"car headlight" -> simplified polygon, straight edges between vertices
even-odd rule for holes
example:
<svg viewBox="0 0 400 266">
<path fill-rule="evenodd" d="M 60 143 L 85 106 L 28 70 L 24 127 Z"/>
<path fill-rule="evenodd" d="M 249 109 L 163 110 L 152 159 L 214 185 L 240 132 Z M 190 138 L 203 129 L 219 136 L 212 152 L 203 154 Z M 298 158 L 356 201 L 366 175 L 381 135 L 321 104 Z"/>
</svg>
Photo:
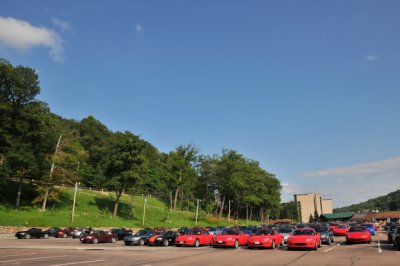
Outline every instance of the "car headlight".
<svg viewBox="0 0 400 266">
<path fill-rule="evenodd" d="M 157 238 L 157 240 L 162 240 L 162 238 Z"/>
<path fill-rule="evenodd" d="M 269 241 L 271 239 L 267 238 L 264 238 L 263 241 Z"/>
<path fill-rule="evenodd" d="M 306 242 L 308 242 L 312 241 L 312 238 L 308 238 L 307 237 Z"/>
<path fill-rule="evenodd" d="M 232 240 L 232 237 L 228 237 L 227 239 L 228 241 Z"/>
<path fill-rule="evenodd" d="M 188 241 L 192 240 L 192 237 L 188 237 L 187 239 Z"/>
<path fill-rule="evenodd" d="M 132 240 L 139 240 L 141 238 L 139 237 L 136 237 L 132 238 Z"/>
<path fill-rule="evenodd" d="M 321 234 L 321 236 L 320 234 L 321 238 L 326 238 L 328 236 L 325 234 Z"/>
<path fill-rule="evenodd" d="M 291 237 L 287 240 L 291 241 L 294 241 L 294 238 Z"/>
</svg>

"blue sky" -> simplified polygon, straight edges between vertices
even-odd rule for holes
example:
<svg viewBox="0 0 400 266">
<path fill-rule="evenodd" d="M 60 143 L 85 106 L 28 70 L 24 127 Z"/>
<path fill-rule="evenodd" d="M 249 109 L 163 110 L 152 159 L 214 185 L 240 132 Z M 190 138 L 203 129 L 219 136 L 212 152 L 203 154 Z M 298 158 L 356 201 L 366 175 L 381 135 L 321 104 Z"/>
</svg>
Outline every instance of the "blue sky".
<svg viewBox="0 0 400 266">
<path fill-rule="evenodd" d="M 277 175 L 283 184 L 282 201 L 292 200 L 294 193 L 318 192 L 327 198 L 332 198 L 336 207 L 358 202 L 396 190 L 400 188 L 400 87 L 400 26 L 400 1 L 38 1 L 2 0 L 0 11 L 0 55 L 15 64 L 31 66 L 39 72 L 42 91 L 39 98 L 48 103 L 52 111 L 66 118 L 81 119 L 91 114 L 112 130 L 129 130 L 154 144 L 160 151 L 167 152 L 179 144 L 194 143 L 204 155 L 220 153 L 222 148 L 230 148 L 260 162 L 266 170 Z"/>
</svg>

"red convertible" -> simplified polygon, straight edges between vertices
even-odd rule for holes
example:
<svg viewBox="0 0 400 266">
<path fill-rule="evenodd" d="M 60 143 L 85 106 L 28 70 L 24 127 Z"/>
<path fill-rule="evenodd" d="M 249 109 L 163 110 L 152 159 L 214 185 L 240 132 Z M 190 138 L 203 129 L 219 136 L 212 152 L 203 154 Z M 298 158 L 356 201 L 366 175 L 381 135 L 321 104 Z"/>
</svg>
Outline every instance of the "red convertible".
<svg viewBox="0 0 400 266">
<path fill-rule="evenodd" d="M 354 227 L 350 227 L 346 235 L 346 244 L 356 243 L 360 243 L 364 242 L 371 243 L 371 234 L 369 230 L 365 227 L 361 226 L 352 226 Z"/>
<path fill-rule="evenodd" d="M 272 229 L 260 229 L 252 236 L 248 239 L 247 245 L 249 249 L 254 248 L 260 248 L 262 247 L 274 249 L 278 246 L 283 246 L 284 244 L 284 240 L 283 235 Z"/>
<path fill-rule="evenodd" d="M 238 229 L 234 228 L 227 228 L 229 229 L 224 229 L 220 235 L 214 236 L 213 241 L 213 246 L 216 247 L 232 247 L 237 248 L 241 245 L 246 245 L 249 238 L 249 235 L 244 233 Z"/>
<path fill-rule="evenodd" d="M 296 248 L 310 248 L 316 250 L 320 247 L 321 247 L 321 243 L 320 236 L 314 229 L 310 228 L 304 228 L 300 229 L 296 229 L 290 237 L 288 238 L 287 243 L 288 250 L 290 250 Z"/>
<path fill-rule="evenodd" d="M 333 228 L 332 230 L 335 236 L 345 236 L 349 228 L 350 227 L 348 227 L 344 225 L 340 225 L 340 226 Z"/>
<path fill-rule="evenodd" d="M 100 230 L 96 230 L 90 234 L 81 235 L 80 240 L 82 243 L 91 243 L 96 244 L 100 242 L 108 242 L 115 243 L 118 238 L 119 237 L 115 234 L 112 234 L 112 233 Z"/>
<path fill-rule="evenodd" d="M 211 234 L 206 230 L 204 230 L 200 228 L 195 228 L 193 229 L 188 231 L 183 235 L 178 236 L 175 240 L 175 244 L 177 247 L 184 246 L 191 246 L 198 247 L 201 245 L 210 245 L 212 240 L 213 235 Z"/>
</svg>

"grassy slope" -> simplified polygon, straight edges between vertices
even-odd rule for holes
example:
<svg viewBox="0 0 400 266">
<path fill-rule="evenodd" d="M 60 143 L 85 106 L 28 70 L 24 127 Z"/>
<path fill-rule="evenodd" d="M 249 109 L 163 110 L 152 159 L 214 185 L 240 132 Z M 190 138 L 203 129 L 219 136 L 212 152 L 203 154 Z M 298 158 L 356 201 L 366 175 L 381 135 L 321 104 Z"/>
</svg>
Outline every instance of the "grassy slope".
<svg viewBox="0 0 400 266">
<path fill-rule="evenodd" d="M 104 193 L 87 190 L 80 190 L 77 195 L 76 214 L 73 226 L 112 227 L 142 227 L 143 208 L 144 198 L 140 196 L 134 196 L 134 214 L 132 218 L 131 196 L 123 196 L 119 206 L 118 217 L 115 219 L 111 218 L 114 205 L 112 193 Z M 56 206 L 50 206 L 46 212 L 41 212 L 38 207 L 23 207 L 18 210 L 7 204 L 0 204 L 0 225 L 27 226 L 70 226 L 73 190 L 69 188 L 62 189 L 62 190 L 62 202 Z M 157 199 L 149 197 L 147 201 L 145 221 L 144 227 L 168 227 L 175 228 L 183 226 L 193 226 L 195 223 L 195 214 L 191 212 L 186 212 L 180 211 L 172 212 L 168 211 L 164 203 Z M 199 225 L 229 225 L 229 223 L 212 219 L 206 219 L 204 215 L 200 215 Z"/>
</svg>

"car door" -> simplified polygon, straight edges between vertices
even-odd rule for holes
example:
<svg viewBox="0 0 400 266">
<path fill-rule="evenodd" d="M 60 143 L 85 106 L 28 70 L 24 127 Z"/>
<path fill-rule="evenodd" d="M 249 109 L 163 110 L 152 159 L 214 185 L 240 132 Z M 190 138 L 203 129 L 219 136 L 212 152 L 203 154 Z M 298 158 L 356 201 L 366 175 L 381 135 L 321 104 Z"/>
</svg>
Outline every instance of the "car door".
<svg viewBox="0 0 400 266">
<path fill-rule="evenodd" d="M 212 235 L 207 231 L 206 231 L 202 233 L 203 234 L 199 236 L 199 240 L 201 245 L 209 245 L 211 241 L 212 237 Z"/>
</svg>

